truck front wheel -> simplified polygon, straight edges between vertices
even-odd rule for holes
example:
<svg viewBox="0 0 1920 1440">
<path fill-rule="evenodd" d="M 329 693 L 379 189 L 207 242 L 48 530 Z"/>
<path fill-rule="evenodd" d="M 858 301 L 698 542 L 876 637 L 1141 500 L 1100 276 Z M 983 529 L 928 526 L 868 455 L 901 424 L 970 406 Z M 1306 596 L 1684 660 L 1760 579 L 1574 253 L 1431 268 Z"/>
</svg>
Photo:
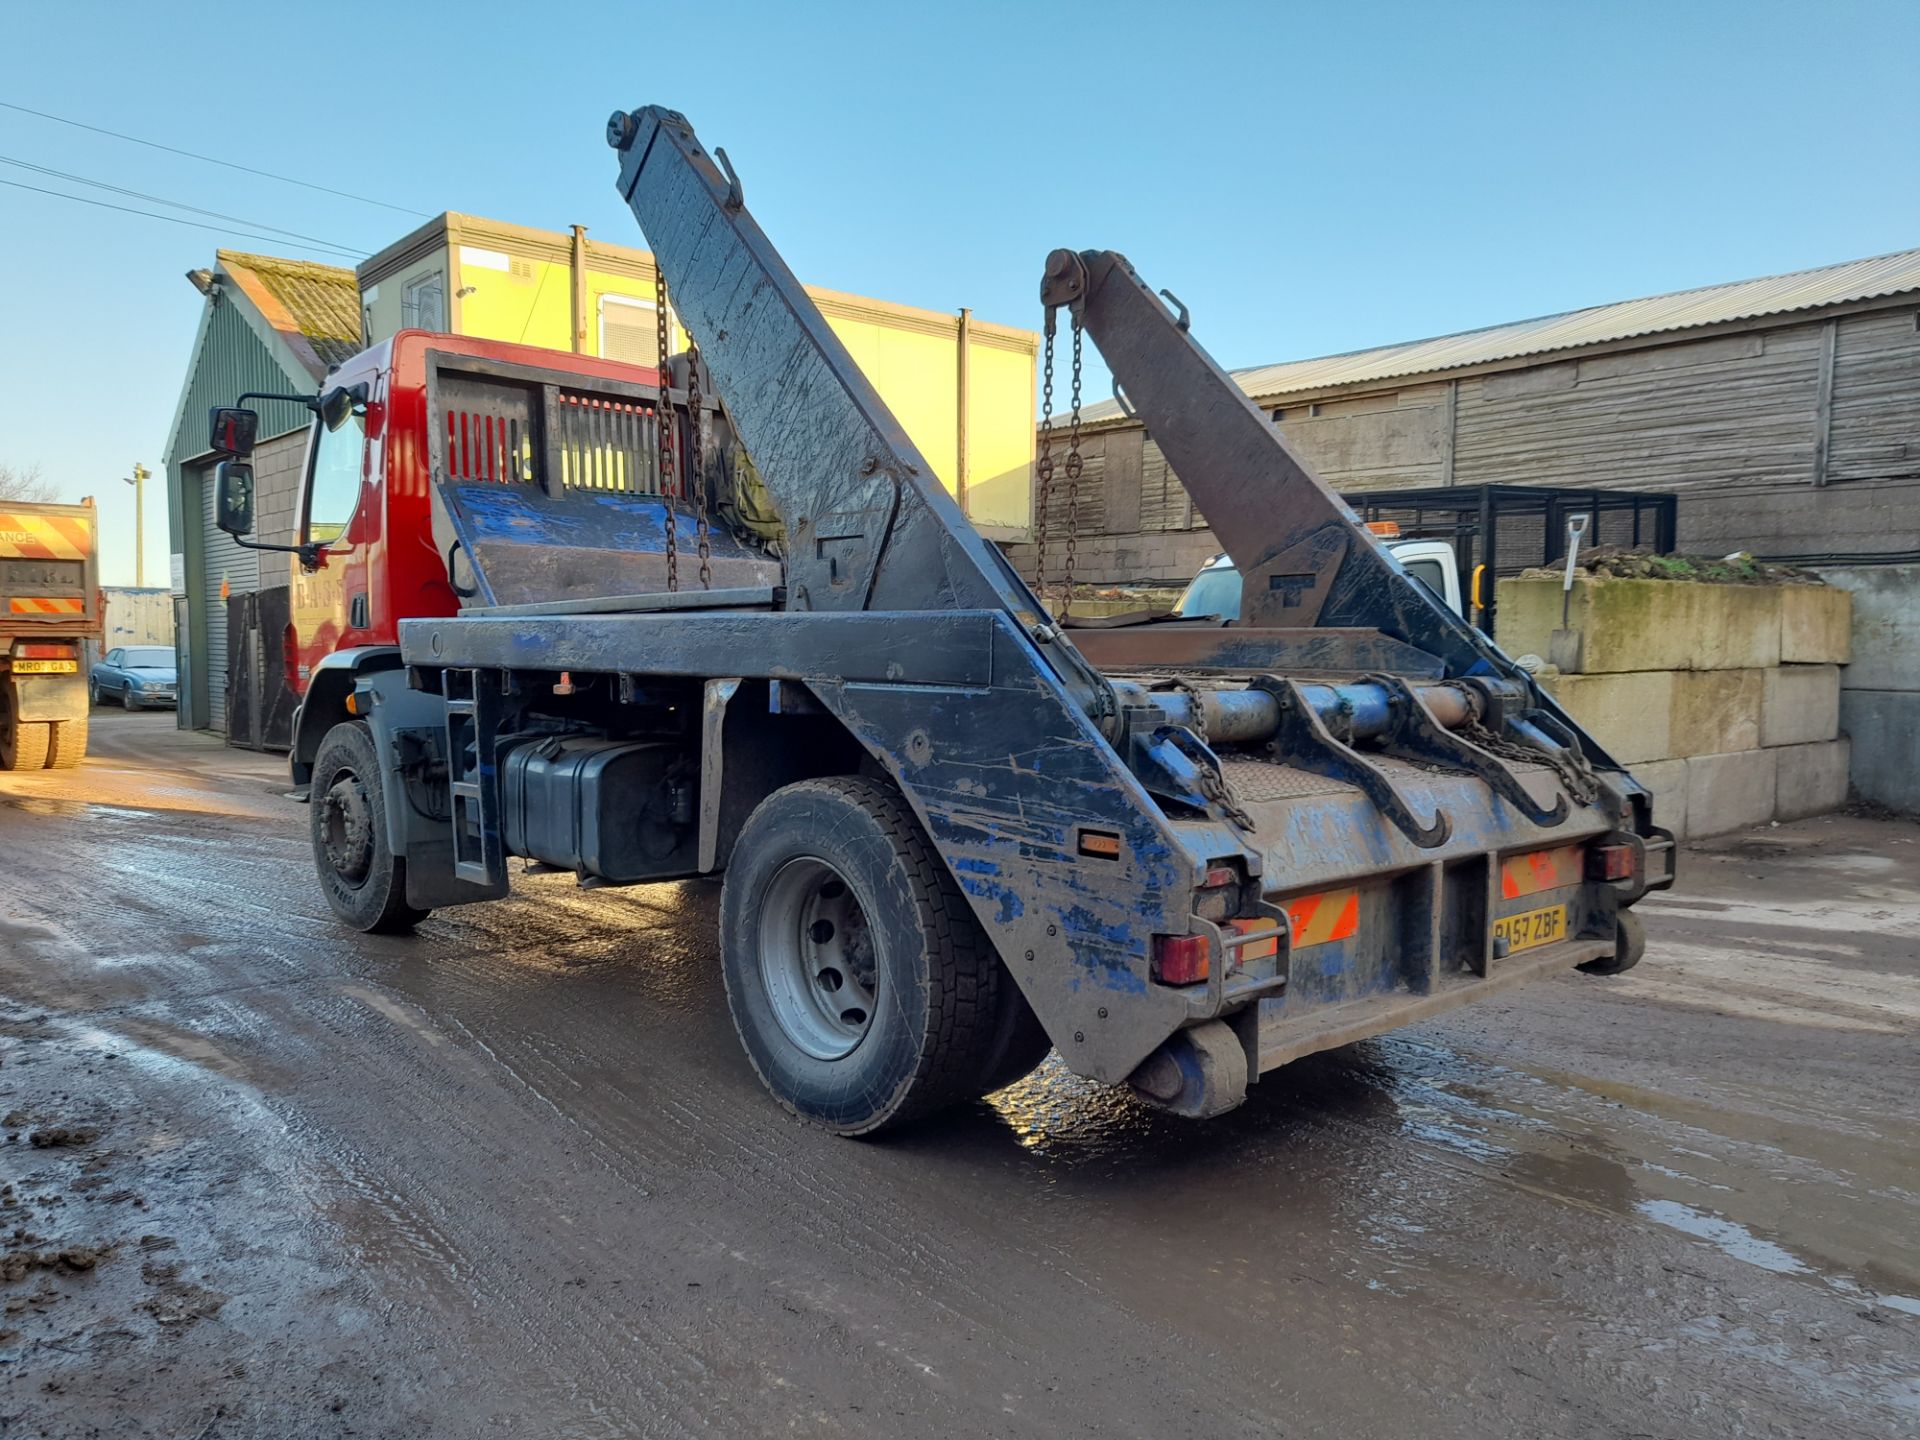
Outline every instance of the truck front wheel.
<svg viewBox="0 0 1920 1440">
<path fill-rule="evenodd" d="M 896 791 L 869 779 L 833 778 L 791 784 L 769 797 L 750 816 L 732 852 L 723 885 L 721 948 L 730 1011 L 751 1063 L 774 1097 L 799 1116 L 843 1135 L 871 1134 L 978 1095 L 1007 1048 L 998 989 L 1008 981 L 988 940 L 915 818 Z"/>
<path fill-rule="evenodd" d="M 324 736 L 314 761 L 309 806 L 313 853 L 321 886 L 336 914 L 360 932 L 405 933 L 431 912 L 406 904 L 405 860 L 391 854 L 377 749 L 366 723 L 352 722 L 336 725 Z"/>
</svg>

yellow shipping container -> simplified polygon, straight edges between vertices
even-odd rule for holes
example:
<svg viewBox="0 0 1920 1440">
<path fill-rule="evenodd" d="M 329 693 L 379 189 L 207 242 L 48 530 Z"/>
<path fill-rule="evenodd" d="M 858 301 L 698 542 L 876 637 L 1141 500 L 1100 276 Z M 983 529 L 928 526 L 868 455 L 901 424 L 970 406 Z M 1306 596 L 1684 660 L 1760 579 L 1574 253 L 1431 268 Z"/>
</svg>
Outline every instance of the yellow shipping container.
<svg viewBox="0 0 1920 1440">
<path fill-rule="evenodd" d="M 591 241 L 579 228 L 570 236 L 447 212 L 363 263 L 357 270 L 368 340 L 375 343 L 404 328 L 425 328 L 650 364 L 655 358 L 654 268 L 648 251 Z M 984 535 L 995 540 L 1025 539 L 1030 529 L 1037 333 L 957 315 L 810 287 L 808 293 L 942 481 Z"/>
</svg>

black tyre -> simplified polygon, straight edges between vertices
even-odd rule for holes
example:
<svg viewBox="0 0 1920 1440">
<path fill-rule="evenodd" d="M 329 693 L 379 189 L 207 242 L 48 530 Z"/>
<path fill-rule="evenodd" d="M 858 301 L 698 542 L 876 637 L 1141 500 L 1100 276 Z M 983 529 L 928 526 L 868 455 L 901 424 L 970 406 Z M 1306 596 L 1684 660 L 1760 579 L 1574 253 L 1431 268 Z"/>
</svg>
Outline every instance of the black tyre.
<svg viewBox="0 0 1920 1440">
<path fill-rule="evenodd" d="M 323 739 L 314 762 L 309 807 L 313 851 L 320 884 L 337 916 L 359 931 L 403 934 L 431 913 L 406 903 L 405 861 L 393 855 L 389 846 L 377 751 L 365 722 L 337 724 Z"/>
<path fill-rule="evenodd" d="M 47 722 L 16 721 L 11 715 L 0 716 L 0 771 L 36 771 L 45 767 L 51 746 L 51 725 Z"/>
<path fill-rule="evenodd" d="M 777 791 L 755 810 L 737 839 L 725 877 L 722 898 L 722 957 L 729 1007 L 750 1061 L 770 1092 L 793 1113 L 838 1133 L 864 1136 L 983 1094 L 991 1065 L 1006 1058 L 999 959 L 910 810 L 892 786 L 866 779 L 835 778 L 802 782 Z"/>
<path fill-rule="evenodd" d="M 124 709 L 130 711 L 141 708 L 135 698 L 131 683 L 123 687 L 121 694 L 121 702 Z"/>
<path fill-rule="evenodd" d="M 989 1094 L 1013 1085 L 1037 1069 L 1051 1051 L 1051 1041 L 1018 986 L 1001 968 L 998 990 L 998 1013 L 994 1040 L 984 1065 L 979 1094 Z"/>
<path fill-rule="evenodd" d="M 97 681 L 90 677 L 88 684 L 88 690 L 89 706 L 97 708 L 103 704 L 103 699 Z"/>
<path fill-rule="evenodd" d="M 1633 968 L 1642 958 L 1645 948 L 1645 937 L 1643 923 L 1631 910 L 1623 910 L 1617 913 L 1617 948 L 1614 956 L 1585 963 L 1579 967 L 1583 972 L 1605 975 L 1621 974 Z"/>
<path fill-rule="evenodd" d="M 49 727 L 49 741 L 46 766 L 51 769 L 70 769 L 78 767 L 84 758 L 89 738 L 89 720 L 83 717 L 52 722 Z"/>
</svg>

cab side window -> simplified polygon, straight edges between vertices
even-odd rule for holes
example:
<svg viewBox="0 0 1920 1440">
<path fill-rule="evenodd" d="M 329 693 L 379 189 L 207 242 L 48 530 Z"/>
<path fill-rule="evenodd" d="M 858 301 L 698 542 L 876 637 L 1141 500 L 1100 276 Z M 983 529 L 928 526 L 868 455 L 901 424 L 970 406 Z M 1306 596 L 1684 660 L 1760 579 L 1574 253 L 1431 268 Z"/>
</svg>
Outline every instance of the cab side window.
<svg viewBox="0 0 1920 1440">
<path fill-rule="evenodd" d="M 364 418 L 356 414 L 332 432 L 317 424 L 312 462 L 304 536 L 307 541 L 325 544 L 339 539 L 352 518 L 360 496 L 365 446 Z"/>
</svg>

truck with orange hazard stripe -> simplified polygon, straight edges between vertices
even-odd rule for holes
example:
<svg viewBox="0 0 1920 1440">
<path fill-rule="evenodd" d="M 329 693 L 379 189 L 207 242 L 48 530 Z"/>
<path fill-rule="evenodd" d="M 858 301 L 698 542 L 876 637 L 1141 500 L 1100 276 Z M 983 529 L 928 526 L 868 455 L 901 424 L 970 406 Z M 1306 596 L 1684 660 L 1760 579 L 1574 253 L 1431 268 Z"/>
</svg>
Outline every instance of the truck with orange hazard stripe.
<svg viewBox="0 0 1920 1440">
<path fill-rule="evenodd" d="M 79 764 L 87 745 L 88 694 L 83 668 L 84 642 L 102 634 L 102 601 L 98 580 L 96 511 L 91 499 L 77 505 L 0 501 L 0 770 L 66 769 Z"/>
</svg>

